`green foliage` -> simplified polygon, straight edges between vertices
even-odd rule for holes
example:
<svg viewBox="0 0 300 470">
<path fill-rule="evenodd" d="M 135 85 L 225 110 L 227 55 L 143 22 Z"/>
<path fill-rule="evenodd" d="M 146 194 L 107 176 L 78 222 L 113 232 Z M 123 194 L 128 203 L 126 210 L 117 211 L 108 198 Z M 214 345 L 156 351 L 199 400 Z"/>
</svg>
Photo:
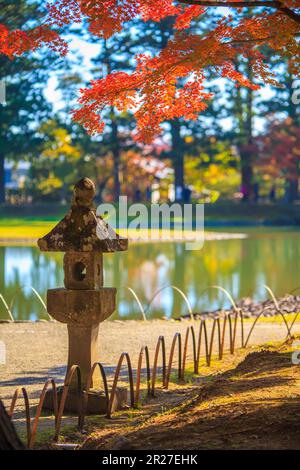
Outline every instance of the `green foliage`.
<svg viewBox="0 0 300 470">
<path fill-rule="evenodd" d="M 48 201 L 55 200 L 64 200 L 69 195 L 71 187 L 78 176 L 78 162 L 82 155 L 82 150 L 77 143 L 73 143 L 72 138 L 67 129 L 63 127 L 55 120 L 49 120 L 41 125 L 38 131 L 41 143 L 39 147 L 40 151 L 38 156 L 33 158 L 30 176 L 28 183 L 28 189 L 35 199 L 44 198 Z"/>
<path fill-rule="evenodd" d="M 198 146 L 199 156 L 187 156 L 185 159 L 185 166 L 186 182 L 193 187 L 198 196 L 197 199 L 204 202 L 214 202 L 221 197 L 230 197 L 239 190 L 240 182 L 240 176 L 238 168 L 239 160 L 234 150 L 228 142 L 216 139 L 215 137 L 204 140 L 202 146 Z"/>
<path fill-rule="evenodd" d="M 37 152 L 39 140 L 36 134 L 37 127 L 50 116 L 51 108 L 44 96 L 44 88 L 49 75 L 49 61 L 51 60 L 52 68 L 55 63 L 51 54 L 44 55 L 29 53 L 12 61 L 3 55 L 0 56 L 0 79 L 3 79 L 6 85 L 6 97 L 7 105 L 0 110 L 0 204 L 4 199 L 4 159 L 16 161 L 23 159 L 30 159 Z M 9 25 L 12 29 L 27 25 L 33 26 L 38 22 L 43 9 L 42 2 L 34 1 L 18 0 L 13 2 L 5 0 L 1 1 L 0 21 Z"/>
</svg>

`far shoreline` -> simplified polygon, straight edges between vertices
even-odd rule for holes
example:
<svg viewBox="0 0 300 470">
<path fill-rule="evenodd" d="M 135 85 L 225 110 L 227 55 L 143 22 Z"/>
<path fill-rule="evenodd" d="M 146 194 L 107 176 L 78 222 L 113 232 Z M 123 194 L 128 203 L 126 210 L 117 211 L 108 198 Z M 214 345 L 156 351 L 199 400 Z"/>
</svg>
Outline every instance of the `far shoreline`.
<svg viewBox="0 0 300 470">
<path fill-rule="evenodd" d="M 172 230 L 170 238 L 168 235 L 170 234 L 161 232 L 161 237 L 157 238 L 152 238 L 146 234 L 143 238 L 143 235 L 139 238 L 129 235 L 128 239 L 130 244 L 151 243 L 181 243 L 196 242 L 197 238 L 194 231 L 189 231 L 185 232 L 185 238 L 182 238 L 182 232 Z M 204 233 L 204 241 L 218 241 L 236 239 L 244 239 L 249 236 L 245 233 L 226 232 L 212 231 L 208 231 Z M 39 237 L 0 237 L 0 246 L 35 246 Z M 44 233 L 48 232 L 46 227 Z M 0 234 L 1 232 L 1 226 L 0 228 Z"/>
</svg>

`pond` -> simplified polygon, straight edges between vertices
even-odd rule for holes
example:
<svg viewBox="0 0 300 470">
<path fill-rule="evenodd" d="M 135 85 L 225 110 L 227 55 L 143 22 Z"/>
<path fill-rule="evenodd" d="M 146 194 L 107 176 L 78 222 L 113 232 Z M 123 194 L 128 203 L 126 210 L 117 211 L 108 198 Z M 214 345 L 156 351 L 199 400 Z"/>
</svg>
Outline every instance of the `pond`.
<svg viewBox="0 0 300 470">
<path fill-rule="evenodd" d="M 141 310 L 132 292 L 127 287 L 134 290 L 145 310 L 148 318 L 175 317 L 188 313 L 188 306 L 182 295 L 174 289 L 166 288 L 160 291 L 163 287 L 172 285 L 180 288 L 187 297 L 194 312 L 206 311 L 229 306 L 229 302 L 221 291 L 206 288 L 213 285 L 219 285 L 228 290 L 236 301 L 244 297 L 251 297 L 255 300 L 262 300 L 268 297 L 263 284 L 270 286 L 278 296 L 288 293 L 300 286 L 300 230 L 296 228 L 241 228 L 229 231 L 247 233 L 247 238 L 206 241 L 201 251 L 186 251 L 183 243 L 148 243 L 131 245 L 128 252 L 104 255 L 105 285 L 118 287 L 118 309 L 111 318 L 116 319 L 142 318 Z M 14 318 L 20 320 L 48 319 L 47 314 L 40 301 L 29 287 L 33 286 L 44 300 L 47 289 L 63 286 L 63 271 L 62 267 L 63 253 L 40 253 L 37 248 L 25 246 L 2 246 L 0 250 L 0 291 L 9 306 L 13 302 L 12 311 Z M 8 318 L 7 310 L 0 301 L 0 319 Z M 151 306 L 146 308 L 154 296 Z"/>
</svg>

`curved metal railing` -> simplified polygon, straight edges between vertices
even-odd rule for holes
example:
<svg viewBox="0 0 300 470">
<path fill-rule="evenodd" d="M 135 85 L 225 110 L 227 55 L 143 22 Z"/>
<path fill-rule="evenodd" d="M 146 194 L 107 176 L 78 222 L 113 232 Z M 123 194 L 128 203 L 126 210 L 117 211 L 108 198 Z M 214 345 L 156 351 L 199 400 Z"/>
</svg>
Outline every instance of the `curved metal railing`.
<svg viewBox="0 0 300 470">
<path fill-rule="evenodd" d="M 156 297 L 163 291 L 168 288 L 176 291 L 179 293 L 185 302 L 187 306 L 191 319 L 193 319 L 193 311 L 190 303 L 188 298 L 182 290 L 176 286 L 172 285 L 168 285 L 161 288 L 157 291 L 155 293 L 150 300 L 146 309 L 145 308 L 145 313 L 147 313 Z"/>
<path fill-rule="evenodd" d="M 164 335 L 158 338 L 154 352 L 153 366 L 151 371 L 149 348 L 145 346 L 141 348 L 136 369 L 136 381 L 134 385 L 134 372 L 129 354 L 125 352 L 121 354 L 114 374 L 112 387 L 109 393 L 107 375 L 103 365 L 98 362 L 93 365 L 84 390 L 82 392 L 81 373 L 79 366 L 73 365 L 70 369 L 65 379 L 59 404 L 56 384 L 53 379 L 47 380 L 40 395 L 35 417 L 31 418 L 31 408 L 26 388 L 21 388 L 21 396 L 19 388 L 14 393 L 8 413 L 12 419 L 17 401 L 23 396 L 25 410 L 28 448 L 34 448 L 38 426 L 47 390 L 52 387 L 54 418 L 54 441 L 58 440 L 60 433 L 65 406 L 71 383 L 76 374 L 77 377 L 78 411 L 78 430 L 83 431 L 87 409 L 88 392 L 91 387 L 93 375 L 98 366 L 102 377 L 107 406 L 107 418 L 111 418 L 113 411 L 113 404 L 117 391 L 122 365 L 126 360 L 130 398 L 130 406 L 135 407 L 139 403 L 142 379 L 142 370 L 144 359 L 146 363 L 146 388 L 148 397 L 155 397 L 155 392 L 158 387 L 157 379 L 158 371 L 162 369 L 162 377 L 161 384 L 162 388 L 167 389 L 173 376 L 172 371 L 175 369 L 177 379 L 180 383 L 184 382 L 188 356 L 188 347 L 192 340 L 192 362 L 194 374 L 199 374 L 201 358 L 201 353 L 204 347 L 204 354 L 203 358 L 207 366 L 211 366 L 211 359 L 215 354 L 219 360 L 223 359 L 227 340 L 229 352 L 233 355 L 236 349 L 236 337 L 240 334 L 242 348 L 247 348 L 255 328 L 263 314 L 272 307 L 268 306 L 254 320 L 246 337 L 243 312 L 239 309 L 233 314 L 226 314 L 213 320 L 200 320 L 187 327 L 183 342 L 181 333 L 175 332 L 168 355 Z M 275 308 L 281 316 L 287 332 L 286 337 L 290 338 L 299 313 L 295 311 L 295 316 L 290 326 L 286 320 L 278 302 Z M 198 324 L 198 335 L 196 335 L 196 328 Z M 212 327 L 208 330 L 208 322 Z M 160 352 L 162 361 L 159 363 Z"/>
<path fill-rule="evenodd" d="M 155 292 L 145 308 L 144 307 L 138 295 L 133 288 L 126 286 L 120 287 L 119 290 L 128 290 L 136 302 L 143 319 L 143 320 L 147 321 L 147 313 L 150 309 L 153 302 L 160 293 L 166 289 L 171 289 L 179 293 L 185 302 L 191 319 L 192 321 L 194 318 L 194 313 L 190 302 L 187 296 L 183 291 L 183 290 L 174 285 L 166 285 Z M 5 298 L 0 292 L 0 302 L 2 302 L 9 317 L 9 321 L 14 322 L 13 308 L 18 294 L 25 289 L 30 289 L 34 295 L 39 301 L 48 316 L 50 321 L 56 321 L 48 314 L 47 307 L 43 299 L 36 289 L 32 286 L 28 286 L 24 285 L 19 287 L 15 292 L 9 305 Z M 243 310 L 238 307 L 229 291 L 223 287 L 218 285 L 213 285 L 207 287 L 201 291 L 199 297 L 207 291 L 211 289 L 215 289 L 224 293 L 228 300 L 229 300 L 233 310 L 237 315 Z M 282 310 L 280 306 L 285 300 L 285 299 L 278 300 L 269 286 L 263 285 L 264 289 L 268 292 L 274 304 L 276 310 L 279 315 L 282 315 Z M 282 318 L 285 323 L 287 328 L 289 328 L 288 324 L 284 316 Z M 298 287 L 289 293 L 291 294 L 297 291 L 300 287 Z M 298 316 L 293 320 L 293 324 L 297 320 Z M 298 315 L 300 315 L 299 311 Z"/>
<path fill-rule="evenodd" d="M 12 313 L 3 295 L 1 293 L 0 295 L 0 299 L 4 306 L 8 314 L 10 322 L 14 322 L 14 318 Z"/>
</svg>

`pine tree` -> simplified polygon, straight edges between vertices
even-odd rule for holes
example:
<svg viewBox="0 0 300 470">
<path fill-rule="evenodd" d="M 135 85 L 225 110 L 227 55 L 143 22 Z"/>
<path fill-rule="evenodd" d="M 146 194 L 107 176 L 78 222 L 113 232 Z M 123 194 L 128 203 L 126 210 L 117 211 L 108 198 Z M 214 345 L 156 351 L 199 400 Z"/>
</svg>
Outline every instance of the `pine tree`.
<svg viewBox="0 0 300 470">
<path fill-rule="evenodd" d="M 0 54 L 0 80 L 4 80 L 6 87 L 6 106 L 1 106 L 0 113 L 0 203 L 5 202 L 5 176 L 4 165 L 5 159 L 16 160 L 30 156 L 35 150 L 37 141 L 35 131 L 39 123 L 48 116 L 51 110 L 45 99 L 43 92 L 48 75 L 49 65 L 48 58 L 37 55 L 27 54 L 12 60 Z M 13 2 L 6 0 L 1 0 L 0 23 L 5 22 L 12 28 L 24 27 L 27 22 L 38 21 L 42 13 L 40 3 L 23 0 L 18 0 Z"/>
</svg>

